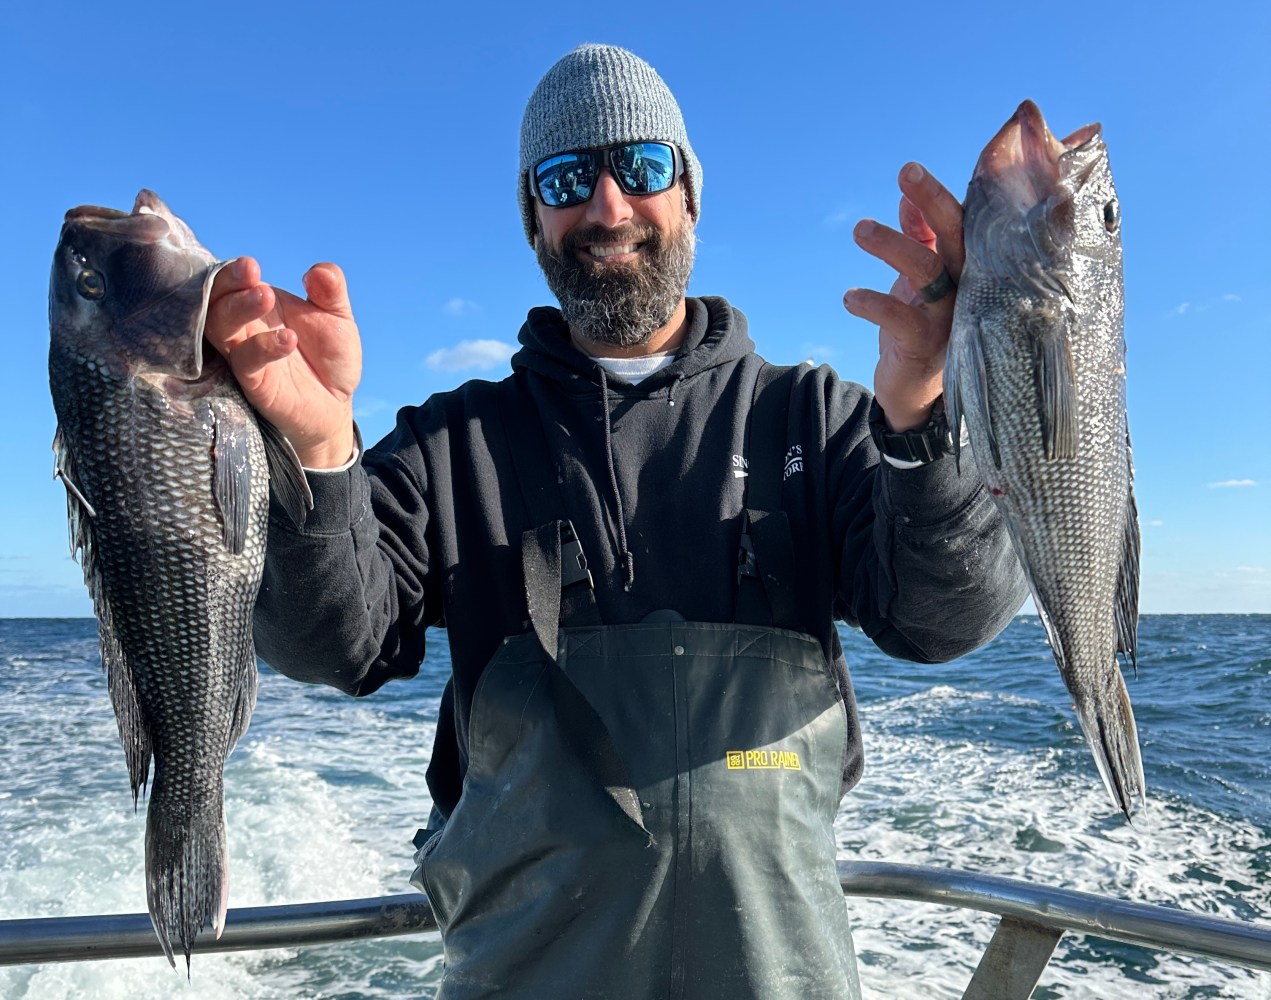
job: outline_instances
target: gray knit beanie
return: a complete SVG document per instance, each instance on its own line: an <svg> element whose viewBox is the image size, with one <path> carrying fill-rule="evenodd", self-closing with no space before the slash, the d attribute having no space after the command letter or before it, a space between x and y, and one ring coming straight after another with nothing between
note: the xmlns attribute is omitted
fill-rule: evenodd
<svg viewBox="0 0 1271 1000"><path fill-rule="evenodd" d="M654 68L626 49L607 45L585 44L570 52L550 68L535 89L526 106L521 128L518 182L518 196L527 237L532 245L536 231L533 199L528 188L528 170L539 161L558 152L644 140L669 142L679 147L685 164L688 207L695 220L700 216L701 166L688 141L683 116L675 99Z"/></svg>

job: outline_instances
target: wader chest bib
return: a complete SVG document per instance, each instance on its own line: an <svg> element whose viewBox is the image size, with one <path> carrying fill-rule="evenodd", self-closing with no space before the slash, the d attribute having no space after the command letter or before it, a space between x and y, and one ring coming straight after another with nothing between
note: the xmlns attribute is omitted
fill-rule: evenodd
<svg viewBox="0 0 1271 1000"><path fill-rule="evenodd" d="M780 460L766 472L753 458L739 569L738 618L741 624L689 622L670 610L635 624L603 625L568 522L542 521L555 489L526 488L535 463L551 470L540 434L537 452L513 448L529 512L541 527L525 533L522 548L533 631L507 639L481 676L471 706L468 767L459 801L446 823L420 846L414 882L427 892L442 930L446 965L439 1000L578 998L624 1000L834 1000L859 997L846 904L836 875L834 829L847 742L846 710L820 642L791 625L790 553L769 552L786 523L779 510ZM781 459L790 382L766 366L757 385L753 435L772 435L778 445L764 450ZM538 424L522 407L514 378L507 388L512 427Z"/></svg>

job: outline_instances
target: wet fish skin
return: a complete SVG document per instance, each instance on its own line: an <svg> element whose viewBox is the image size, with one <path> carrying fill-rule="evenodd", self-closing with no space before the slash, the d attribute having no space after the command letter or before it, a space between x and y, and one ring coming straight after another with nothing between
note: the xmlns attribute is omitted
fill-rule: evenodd
<svg viewBox="0 0 1271 1000"><path fill-rule="evenodd" d="M202 343L207 300L219 264L154 194L142 190L131 213L85 206L68 211L55 253L50 284L50 386L57 415L57 474L66 485L72 552L78 551L98 621L102 657L136 802L154 764L146 827L147 903L156 932L171 965L178 946L189 961L194 939L204 925L223 931L229 889L223 812L223 765L249 721L258 687L251 618L264 564L270 479L297 519L303 520L307 488L295 457L282 437L251 410L222 357Z"/></svg>
<svg viewBox="0 0 1271 1000"><path fill-rule="evenodd" d="M983 151L970 183L964 208L966 263L959 285L945 372L946 401L951 427L965 419L972 455L959 454L960 465L973 465L988 487L1007 524L1060 670L1107 791L1128 819L1146 795L1135 721L1117 655L1135 659L1138 607L1139 537L1126 406L1123 275L1119 205L1099 125L1088 125L1061 141L1052 137L1036 104L1026 100Z"/></svg>

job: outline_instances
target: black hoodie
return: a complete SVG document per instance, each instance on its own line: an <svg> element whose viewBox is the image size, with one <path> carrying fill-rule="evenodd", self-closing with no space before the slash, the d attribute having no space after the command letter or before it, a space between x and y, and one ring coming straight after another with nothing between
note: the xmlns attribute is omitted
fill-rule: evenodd
<svg viewBox="0 0 1271 1000"><path fill-rule="evenodd" d="M521 532L534 526L525 507L492 382L474 381L400 411L395 429L346 473L309 474L316 507L302 530L275 504L256 622L257 648L265 662L296 679L331 684L351 694L367 695L391 678L414 676L424 657L426 626L442 626L448 631L453 671L441 712L428 780L436 807L446 817L458 799L466 764L467 722L477 679L504 637L524 631L528 616L519 549ZM634 385L608 374L573 345L558 309L534 308L523 327L513 369L523 369L561 483L565 517L573 521L594 577L598 608L605 624L635 623L656 609L674 609L692 621L733 621L743 492L742 436L758 365L744 316L721 298L688 299L689 333L674 363ZM824 367L804 371L791 398L781 504L790 522L799 606L815 610L804 629L819 638L837 672L853 729L843 789L859 779L861 754L851 690L833 619L859 626L884 652L907 659L936 663L964 654L999 632L1027 593L1021 571L991 499L972 475L958 476L949 457L909 471L881 463L866 427L870 393Z"/></svg>

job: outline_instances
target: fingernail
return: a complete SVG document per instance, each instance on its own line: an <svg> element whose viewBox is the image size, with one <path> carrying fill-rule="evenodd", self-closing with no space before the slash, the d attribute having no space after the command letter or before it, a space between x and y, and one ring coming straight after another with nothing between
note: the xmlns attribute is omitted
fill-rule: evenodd
<svg viewBox="0 0 1271 1000"><path fill-rule="evenodd" d="M857 293L857 289L849 289L844 294L843 299L845 306L849 309L859 304L859 297Z"/></svg>
<svg viewBox="0 0 1271 1000"><path fill-rule="evenodd" d="M871 220L861 220L854 228L854 237L864 239L873 236L877 230L877 224Z"/></svg>
<svg viewBox="0 0 1271 1000"><path fill-rule="evenodd" d="M240 258L234 261L230 266L230 270L232 275L235 279L242 280L246 277L247 267L244 259Z"/></svg>
<svg viewBox="0 0 1271 1000"><path fill-rule="evenodd" d="M918 183L922 181L925 176L925 171L918 163L913 163L906 169L905 176L906 180L912 183Z"/></svg>

